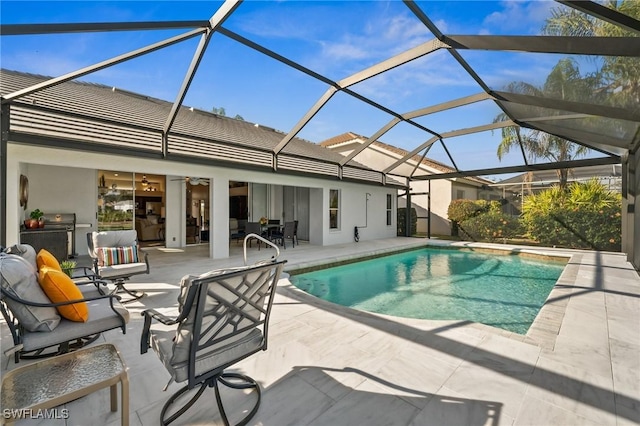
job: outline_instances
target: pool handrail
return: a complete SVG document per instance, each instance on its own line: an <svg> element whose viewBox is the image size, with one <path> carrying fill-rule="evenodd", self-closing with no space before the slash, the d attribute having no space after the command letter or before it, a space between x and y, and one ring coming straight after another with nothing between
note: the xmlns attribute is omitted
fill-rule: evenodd
<svg viewBox="0 0 640 426"><path fill-rule="evenodd" d="M271 259L255 262L258 263L266 261L272 262L271 261L276 261L280 254L279 248L274 243L267 239L259 235L254 233L250 233L245 236L243 244L243 252L244 262L245 266L248 266L247 261L247 242L250 238L254 238L264 242L272 247L276 250L276 255L271 257Z"/></svg>

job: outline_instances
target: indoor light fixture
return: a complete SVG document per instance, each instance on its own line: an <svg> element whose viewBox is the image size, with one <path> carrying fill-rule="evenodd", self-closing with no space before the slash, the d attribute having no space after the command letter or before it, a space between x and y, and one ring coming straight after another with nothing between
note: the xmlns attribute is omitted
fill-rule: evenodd
<svg viewBox="0 0 640 426"><path fill-rule="evenodd" d="M143 186L147 186L149 183L145 174L144 173L141 181L141 183Z"/></svg>

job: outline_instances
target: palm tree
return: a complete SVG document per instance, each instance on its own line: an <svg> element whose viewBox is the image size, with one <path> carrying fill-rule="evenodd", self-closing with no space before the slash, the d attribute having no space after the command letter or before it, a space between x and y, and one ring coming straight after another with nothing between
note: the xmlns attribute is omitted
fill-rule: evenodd
<svg viewBox="0 0 640 426"><path fill-rule="evenodd" d="M502 140L497 151L497 155L500 160L515 147L521 143L528 161L533 163L536 159L543 158L556 162L568 161L585 155L590 151L587 147L573 143L557 136L533 129L522 129L518 127L507 127L502 129ZM547 78L543 86L539 88L526 82L512 82L507 85L506 91L510 92L557 99L564 99L578 101L588 97L593 97L599 78L597 74L582 77L577 64L572 59L562 59L555 66ZM552 113L560 114L561 113L538 107L528 107L530 116L547 116ZM568 179L569 169L557 169L560 188L566 188ZM493 121L498 122L509 119L506 114L502 113L496 116Z"/></svg>
<svg viewBox="0 0 640 426"><path fill-rule="evenodd" d="M555 35L589 37L595 36L604 37L629 37L636 36L636 34L621 27L567 7L558 7L553 9L542 30L543 34L550 35ZM636 107L640 102L640 68L636 57L622 57L608 56L601 58L603 76L607 83L605 88L608 92L608 103L620 107ZM640 20L640 0L608 0L603 4L609 8L634 18Z"/></svg>

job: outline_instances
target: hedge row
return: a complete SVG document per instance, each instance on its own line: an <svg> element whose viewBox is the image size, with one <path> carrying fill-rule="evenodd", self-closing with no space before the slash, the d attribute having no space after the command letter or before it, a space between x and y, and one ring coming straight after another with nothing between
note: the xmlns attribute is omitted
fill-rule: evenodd
<svg viewBox="0 0 640 426"><path fill-rule="evenodd" d="M565 190L556 187L525 198L523 205L523 213L520 218L512 217L501 212L500 203L494 202L466 200L453 200L449 207L449 216L454 232L459 227L472 239L478 241L496 241L515 238L521 236L535 241L543 245L570 248L621 251L621 194L612 193L597 181L593 180L585 183L573 183Z"/></svg>

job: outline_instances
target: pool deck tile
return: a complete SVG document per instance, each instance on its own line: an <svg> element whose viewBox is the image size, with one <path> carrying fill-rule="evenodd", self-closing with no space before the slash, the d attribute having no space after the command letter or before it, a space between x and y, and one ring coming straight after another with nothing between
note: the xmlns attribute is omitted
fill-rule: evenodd
<svg viewBox="0 0 640 426"><path fill-rule="evenodd" d="M249 425L429 425L623 425L640 424L640 277L621 254L513 246L508 249L545 258L560 256L569 261L548 300L526 336L466 321L432 321L398 318L355 311L321 301L295 288L286 278L280 281L271 319L268 350L243 361L233 368L257 379L263 388L262 405ZM132 317L125 334L115 330L103 334L98 342L112 342L119 348L128 367L131 390L131 425L157 425L162 404L183 384L172 383L166 393L162 389L170 377L154 353L138 354L142 319L138 313L147 308L175 309L179 280L185 273L198 274L212 269L241 264L242 246L231 244L232 258L217 260L208 259L208 246L198 245L179 250L158 248L148 249L152 274L137 277L128 287L148 291L148 297L127 305ZM426 240L398 238L325 247L304 244L282 251L281 257L288 259L287 271L399 250L425 246ZM108 390L102 390L68 404L69 420L23 420L18 425L50 425L119 424L120 414L108 412ZM211 398L202 398L177 424L222 424ZM430 245L478 250L505 250L501 245L430 240ZM244 397L226 394L231 420L239 418ZM6 324L2 323L2 350L11 346ZM252 249L250 261L270 256L269 251ZM16 367L11 357L3 357L2 373Z"/></svg>

